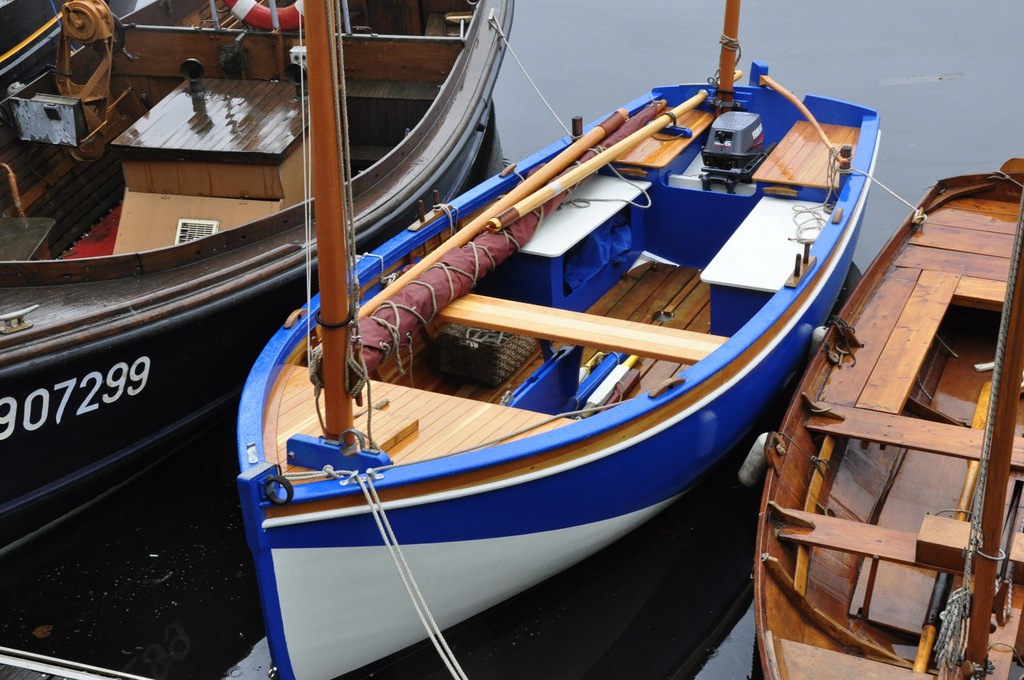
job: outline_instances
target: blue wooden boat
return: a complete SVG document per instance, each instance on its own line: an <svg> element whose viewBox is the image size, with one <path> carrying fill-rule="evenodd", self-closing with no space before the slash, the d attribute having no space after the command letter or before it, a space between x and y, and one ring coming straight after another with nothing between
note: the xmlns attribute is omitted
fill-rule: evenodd
<svg viewBox="0 0 1024 680"><path fill-rule="evenodd" d="M242 395L238 423L239 487L247 538L255 558L268 639L279 678L332 678L431 637L454 673L460 671L440 632L590 555L648 519L697 483L752 427L803 364L814 328L828 316L846 276L858 234L878 145L879 117L872 109L817 95L797 100L754 61L747 85L733 85L734 51L723 49L721 82L655 87L598 123L579 129L452 201L441 215L425 218L367 255L355 258L337 229L319 231L321 290L304 319L275 333L251 372ZM320 228L343 201L324 197L331 184L322 172L315 186ZM316 44L322 3L305 4L311 52ZM342 157L332 143L320 141L318 167L330 167ZM326 75L311 76L312 102ZM735 35L736 24L727 10L725 35Z"/></svg>

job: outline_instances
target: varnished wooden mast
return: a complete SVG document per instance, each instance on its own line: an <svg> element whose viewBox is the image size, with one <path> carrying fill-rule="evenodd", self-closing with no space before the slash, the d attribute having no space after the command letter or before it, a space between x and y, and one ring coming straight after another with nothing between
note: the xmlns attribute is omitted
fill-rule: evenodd
<svg viewBox="0 0 1024 680"><path fill-rule="evenodd" d="M719 83L717 97L718 107L718 113L730 110L733 99L734 81L734 74L736 66L736 50L725 43L726 40L733 41L738 41L738 37L740 10L740 0L727 0L723 32L723 42L720 52Z"/></svg>
<svg viewBox="0 0 1024 680"><path fill-rule="evenodd" d="M348 334L347 322L350 308L345 228L340 140L335 133L341 117L340 103L332 70L332 44L326 8L329 0L315 0L307 4L305 11L309 71L311 147L317 169L313 181L321 306L320 311L325 409L325 436L337 441L342 433L353 427L353 406L344 384L344 372Z"/></svg>
<svg viewBox="0 0 1024 680"><path fill-rule="evenodd" d="M1024 365L1024 354L1021 350L1024 345L1024 274L1020 270L1022 235L1018 233L1015 242L1017 272L1004 307L1004 315L1007 315L1005 349L998 387L994 384L992 398L996 402L990 430L989 462L982 509L983 554L991 556L999 556L1004 519L1003 512L1006 501L1020 394L1019 383ZM985 668L988 650L994 589L1000 562L977 555L974 562L974 585L965 659L981 668Z"/></svg>

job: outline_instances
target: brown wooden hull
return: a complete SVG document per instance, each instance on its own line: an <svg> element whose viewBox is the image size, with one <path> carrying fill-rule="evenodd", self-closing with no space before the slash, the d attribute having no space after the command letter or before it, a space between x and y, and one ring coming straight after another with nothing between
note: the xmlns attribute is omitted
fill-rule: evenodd
<svg viewBox="0 0 1024 680"><path fill-rule="evenodd" d="M23 470L0 506L0 549L120 482L236 395L260 349L289 313L305 303L307 268L315 282L316 248L303 224L307 204L301 203L191 243L77 259L4 260L0 269L0 315L35 307L25 318L32 326L0 337L0 455ZM511 19L512 0L483 1L465 42L447 37L357 35L346 39L346 72L354 81L428 79L434 83L430 100L408 103L377 93L353 103L353 116L372 116L383 107L411 109L396 141L370 139L374 156L352 183L360 248L415 222L421 198L433 203L434 190L444 200L456 194L470 178L485 141L491 110L490 97L504 48L486 18L492 10L507 33ZM10 126L0 128L0 160L13 168L26 214L56 220L45 248L55 255L66 251L94 221L111 210L125 195L120 153L89 162L74 161L65 148L18 140ZM125 31L125 52L114 56L114 88L132 88L123 110L128 117L143 103L152 106L181 82L178 65L188 55L205 60L208 78L228 78L217 62L218 46L238 39L244 27L214 31L173 27L198 25L207 0L172 4L169 17L153 13L167 10L150 7L142 17L167 26L139 25ZM273 81L282 75L282 57L297 37L246 32L250 58L245 82ZM0 205L12 204L9 184L2 182ZM47 88L44 78L19 97ZM225 163L235 163L238 157L225 154ZM376 135L388 126L378 119Z"/></svg>
<svg viewBox="0 0 1024 680"><path fill-rule="evenodd" d="M1020 197L1020 178L992 174L941 180L919 203L929 218L919 227L907 219L877 256L838 316L856 332L844 335L834 326L809 365L778 431L769 435L765 453L768 465L759 521L755 583L756 627L764 674L771 678L821 677L823 666L860 677L910 677L936 575L963 571L962 558L944 561L917 546L924 517L957 508L969 460L977 457L982 437L975 419L983 387L992 377L973 366L992 361ZM1011 602L1013 619L994 633L991 640L1014 645L1021 607L1019 596ZM998 677L1007 677L1013 656L999 645L989 652Z"/></svg>

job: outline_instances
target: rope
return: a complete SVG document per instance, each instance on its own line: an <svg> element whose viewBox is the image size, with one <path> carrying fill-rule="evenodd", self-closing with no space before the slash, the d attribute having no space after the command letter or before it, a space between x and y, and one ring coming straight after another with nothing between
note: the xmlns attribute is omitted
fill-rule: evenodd
<svg viewBox="0 0 1024 680"><path fill-rule="evenodd" d="M871 174L851 167L851 172L861 175L880 187L908 207L914 214L913 223L917 225L923 224L927 217L924 213L923 209L914 205L894 192Z"/></svg>
<svg viewBox="0 0 1024 680"><path fill-rule="evenodd" d="M511 55L542 102L565 133L567 135L571 135L570 131L564 124L544 97L539 88L533 80L520 60L513 50L496 17L491 16L489 22L504 44L507 50Z"/></svg>
<svg viewBox="0 0 1024 680"><path fill-rule="evenodd" d="M374 484L375 470L367 470L366 475L347 473L349 478L357 481L371 511L385 545L400 576L420 620L428 636L452 677L464 680L468 678L460 665L432 614L407 562L388 519Z"/></svg>

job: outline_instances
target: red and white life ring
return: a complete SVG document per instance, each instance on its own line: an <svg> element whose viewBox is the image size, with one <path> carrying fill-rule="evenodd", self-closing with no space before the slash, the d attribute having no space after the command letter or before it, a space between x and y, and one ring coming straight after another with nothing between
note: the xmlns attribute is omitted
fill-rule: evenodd
<svg viewBox="0 0 1024 680"><path fill-rule="evenodd" d="M255 0L224 0L233 14L247 25L264 30L273 30L272 16L269 7L260 4ZM299 29L303 21L303 0L296 0L295 4L277 10L280 29L284 31L294 31Z"/></svg>

